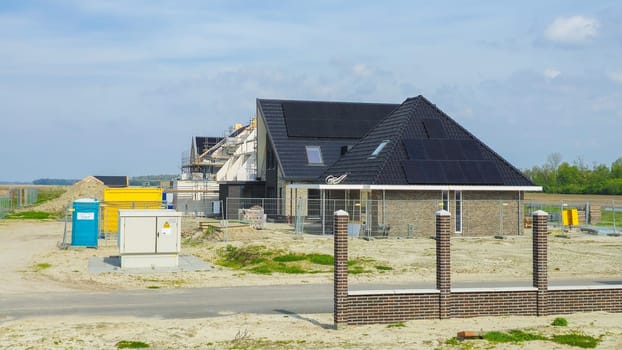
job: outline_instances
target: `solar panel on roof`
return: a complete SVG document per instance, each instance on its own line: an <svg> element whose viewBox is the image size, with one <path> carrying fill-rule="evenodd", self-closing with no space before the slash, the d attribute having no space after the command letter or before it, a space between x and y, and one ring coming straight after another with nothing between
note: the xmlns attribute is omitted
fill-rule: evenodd
<svg viewBox="0 0 622 350"><path fill-rule="evenodd" d="M491 161L437 160L407 160L402 162L402 166L409 184L436 184L477 185L494 185L503 183L500 175L495 163Z"/></svg>
<svg viewBox="0 0 622 350"><path fill-rule="evenodd" d="M417 159L424 160L482 160L482 155L475 141L467 140L439 139L426 139L422 140L412 139L401 140L407 152L409 159L413 160Z"/></svg>
<svg viewBox="0 0 622 350"><path fill-rule="evenodd" d="M447 159L447 157L443 145L442 140L425 140L423 143L426 154L426 158L424 159L431 160L443 160Z"/></svg>
<svg viewBox="0 0 622 350"><path fill-rule="evenodd" d="M462 169L460 165L461 161L451 160L447 161L443 161L442 166L445 172L447 182L451 184L464 184L468 183L465 177Z"/></svg>
<svg viewBox="0 0 622 350"><path fill-rule="evenodd" d="M282 106L288 137L325 138L361 138L381 120L389 114L397 106L386 104L346 103L316 102L309 101L283 101Z"/></svg>
<svg viewBox="0 0 622 350"><path fill-rule="evenodd" d="M479 161L478 166L484 182L487 184L502 184L502 179L498 169L495 163L491 161Z"/></svg>
<svg viewBox="0 0 622 350"><path fill-rule="evenodd" d="M445 151L446 159L451 160L462 160L466 159L464 154L462 148L461 140L455 140L450 139L444 140L443 145Z"/></svg>
<svg viewBox="0 0 622 350"><path fill-rule="evenodd" d="M445 130L440 120L436 119L427 118L422 120L424 127L429 138L447 138Z"/></svg>
<svg viewBox="0 0 622 350"><path fill-rule="evenodd" d="M460 140L461 147L465 157L465 159L470 160L483 160L483 157L480 146L476 141L472 140Z"/></svg>
<svg viewBox="0 0 622 350"><path fill-rule="evenodd" d="M463 175L468 183L473 184L481 184L483 180L476 162L474 161L466 161L461 163L461 167L463 171Z"/></svg>
<svg viewBox="0 0 622 350"><path fill-rule="evenodd" d="M425 154L424 149L422 145L422 140L408 139L403 139L402 142L405 148L406 148L407 154L409 159L423 159L425 158Z"/></svg>

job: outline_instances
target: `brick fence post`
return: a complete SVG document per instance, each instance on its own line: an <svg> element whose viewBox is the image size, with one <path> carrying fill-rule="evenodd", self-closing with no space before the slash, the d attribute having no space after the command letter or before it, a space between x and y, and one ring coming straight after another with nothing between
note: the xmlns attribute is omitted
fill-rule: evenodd
<svg viewBox="0 0 622 350"><path fill-rule="evenodd" d="M436 288L440 291L439 306L439 319L450 318L451 286L450 229L450 212L443 210L435 212L436 218Z"/></svg>
<svg viewBox="0 0 622 350"><path fill-rule="evenodd" d="M547 251L548 215L545 211L540 210L533 213L533 267L533 286L537 288L537 316L543 316L548 314L548 308L547 293L548 289L547 262Z"/></svg>
<svg viewBox="0 0 622 350"><path fill-rule="evenodd" d="M348 237L347 226L349 219L349 214L342 210L334 212L334 303L334 324L336 329L347 324L348 320L348 268L347 264L348 260Z"/></svg>

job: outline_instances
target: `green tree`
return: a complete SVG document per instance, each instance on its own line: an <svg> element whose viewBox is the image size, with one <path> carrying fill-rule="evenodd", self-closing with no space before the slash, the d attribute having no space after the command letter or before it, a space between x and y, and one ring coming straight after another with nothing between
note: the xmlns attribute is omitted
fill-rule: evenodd
<svg viewBox="0 0 622 350"><path fill-rule="evenodd" d="M611 168L611 174L612 178L616 178L618 179L622 178L622 156L612 163Z"/></svg>

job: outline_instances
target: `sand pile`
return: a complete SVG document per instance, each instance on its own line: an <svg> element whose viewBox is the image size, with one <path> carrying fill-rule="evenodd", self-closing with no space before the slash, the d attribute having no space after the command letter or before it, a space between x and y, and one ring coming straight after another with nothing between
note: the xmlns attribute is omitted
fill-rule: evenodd
<svg viewBox="0 0 622 350"><path fill-rule="evenodd" d="M103 193L105 186L100 180L92 176L88 176L69 187L67 191L58 198L44 203L38 206L28 208L28 210L40 211L52 213L64 213L67 207L71 205L74 200L81 198L94 198L101 201L103 197Z"/></svg>

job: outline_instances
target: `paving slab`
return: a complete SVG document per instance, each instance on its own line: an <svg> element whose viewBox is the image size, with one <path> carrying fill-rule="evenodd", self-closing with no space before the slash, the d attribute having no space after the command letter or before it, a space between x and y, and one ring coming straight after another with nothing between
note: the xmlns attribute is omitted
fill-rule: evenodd
<svg viewBox="0 0 622 350"><path fill-rule="evenodd" d="M93 274L111 272L116 273L137 274L160 273L167 273L189 271L210 271L214 269L213 266L192 255L179 255L179 265L175 267L164 267L142 268L121 268L120 256L98 257L90 257L88 263L88 271Z"/></svg>

